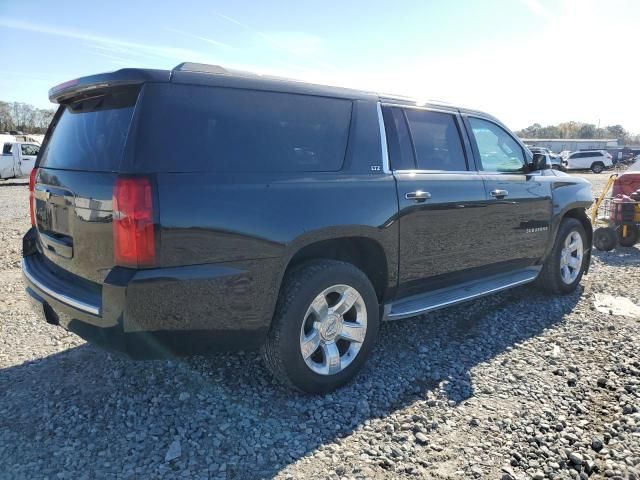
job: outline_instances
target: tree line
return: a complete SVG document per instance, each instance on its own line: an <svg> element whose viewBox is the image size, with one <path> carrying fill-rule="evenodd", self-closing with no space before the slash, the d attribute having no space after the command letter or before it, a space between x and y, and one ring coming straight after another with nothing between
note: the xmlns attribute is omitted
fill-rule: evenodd
<svg viewBox="0 0 640 480"><path fill-rule="evenodd" d="M0 133L15 131L19 131L26 134L44 134L53 117L55 109L37 108L31 105L21 102L10 102L0 101Z"/></svg>
<svg viewBox="0 0 640 480"><path fill-rule="evenodd" d="M640 134L632 135L620 125L610 125L601 128L593 124L573 121L569 121L557 125L541 126L538 122L514 133L522 138L559 138L576 139L601 138L618 139L621 144L640 144ZM56 109L38 108L23 102L10 102L0 101L0 132L19 131L23 133L44 134L54 115Z"/></svg>
<svg viewBox="0 0 640 480"><path fill-rule="evenodd" d="M577 139L618 139L620 144L640 144L640 135L632 135L620 125L611 125L603 127L599 127L593 124L573 121L569 121L556 125L542 126L536 123L519 131L515 132L520 138L547 138L552 139L556 138Z"/></svg>

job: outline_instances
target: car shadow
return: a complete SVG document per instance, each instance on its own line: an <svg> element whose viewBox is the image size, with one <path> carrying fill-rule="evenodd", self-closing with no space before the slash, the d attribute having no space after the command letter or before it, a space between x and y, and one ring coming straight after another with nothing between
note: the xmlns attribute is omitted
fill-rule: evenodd
<svg viewBox="0 0 640 480"><path fill-rule="evenodd" d="M326 396L301 395L275 383L254 351L174 361L130 361L87 344L0 371L0 437L4 444L0 450L0 464L10 477L53 476L62 468L74 478L80 474L95 477L132 474L142 478L182 473L193 477L247 479L270 477L324 444L331 443L375 419L386 416L422 398L437 396L453 406L475 395L471 371L477 364L487 361L562 321L578 302L581 292L562 297L549 297L526 286L413 319L383 324L379 344L356 381ZM173 461L164 461L167 450L176 439L181 443L181 455Z"/></svg>

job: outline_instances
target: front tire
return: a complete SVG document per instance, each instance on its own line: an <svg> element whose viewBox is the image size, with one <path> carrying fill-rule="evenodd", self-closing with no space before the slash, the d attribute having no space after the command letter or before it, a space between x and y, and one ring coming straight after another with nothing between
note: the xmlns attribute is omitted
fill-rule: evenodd
<svg viewBox="0 0 640 480"><path fill-rule="evenodd" d="M565 218L561 223L551 252L545 262L537 280L538 287L553 294L567 294L575 291L584 273L588 257L587 252L587 238L585 230L581 222L574 218Z"/></svg>
<svg viewBox="0 0 640 480"><path fill-rule="evenodd" d="M284 279L272 324L263 349L263 357L266 365L276 378L287 385L307 393L324 393L329 392L347 383L358 373L375 345L379 329L379 308L376 294L370 281L364 273L351 264L330 260L320 260L304 264L288 274Z"/></svg>

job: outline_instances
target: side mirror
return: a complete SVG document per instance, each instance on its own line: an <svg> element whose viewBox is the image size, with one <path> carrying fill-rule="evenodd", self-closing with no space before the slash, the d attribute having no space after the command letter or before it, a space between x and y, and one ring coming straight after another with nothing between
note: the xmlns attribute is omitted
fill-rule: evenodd
<svg viewBox="0 0 640 480"><path fill-rule="evenodd" d="M539 153L535 153L533 156L533 161L530 168L534 171L540 170L551 169L551 164L547 160L547 156L543 154Z"/></svg>

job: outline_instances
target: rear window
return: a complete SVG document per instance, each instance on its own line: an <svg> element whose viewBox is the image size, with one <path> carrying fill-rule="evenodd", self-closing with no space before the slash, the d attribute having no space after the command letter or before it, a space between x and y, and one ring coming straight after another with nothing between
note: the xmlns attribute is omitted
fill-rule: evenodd
<svg viewBox="0 0 640 480"><path fill-rule="evenodd" d="M99 94L61 106L56 118L56 124L43 152L40 162L41 167L57 169L114 172L119 169L137 97L139 91L130 89Z"/></svg>
<svg viewBox="0 0 640 480"><path fill-rule="evenodd" d="M344 160L351 115L352 102L348 100L293 94L226 88L177 85L150 85L146 86L142 103L135 158L136 169L163 172L211 171L224 172L297 172L336 171L341 169Z"/></svg>

